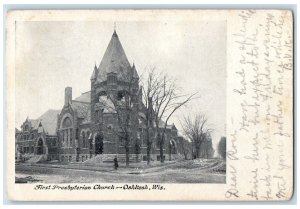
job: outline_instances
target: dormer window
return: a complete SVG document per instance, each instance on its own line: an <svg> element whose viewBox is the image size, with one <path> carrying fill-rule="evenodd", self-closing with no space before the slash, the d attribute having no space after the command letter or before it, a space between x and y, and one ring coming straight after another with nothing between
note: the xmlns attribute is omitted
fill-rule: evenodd
<svg viewBox="0 0 300 209"><path fill-rule="evenodd" d="M43 131L42 124L40 122L38 129L38 133L42 133Z"/></svg>
<svg viewBox="0 0 300 209"><path fill-rule="evenodd" d="M104 109L102 108L103 109L96 110L95 113L96 122L99 123L97 122L102 122L102 118Z"/></svg>
<svg viewBox="0 0 300 209"><path fill-rule="evenodd" d="M107 96L107 95L106 91L101 91L99 94L99 96Z"/></svg>
<svg viewBox="0 0 300 209"><path fill-rule="evenodd" d="M101 91L98 95L97 97L97 101L101 104L105 104L107 101L107 93L105 91Z"/></svg>
<svg viewBox="0 0 300 209"><path fill-rule="evenodd" d="M124 92L123 91L119 91L118 94L118 98L117 96L118 101L121 101L124 97Z"/></svg>
<svg viewBox="0 0 300 209"><path fill-rule="evenodd" d="M129 100L130 98L129 93L127 91L123 90L122 91L118 91L117 95L117 99L118 101L122 101L125 102L125 98L126 96Z"/></svg>
<svg viewBox="0 0 300 209"><path fill-rule="evenodd" d="M110 73L107 75L107 79L108 83L116 83L117 81L117 77L116 73Z"/></svg>
<svg viewBox="0 0 300 209"><path fill-rule="evenodd" d="M95 115L96 119L95 117L97 123L98 121L99 123L99 110L96 110L95 113L96 113Z"/></svg>

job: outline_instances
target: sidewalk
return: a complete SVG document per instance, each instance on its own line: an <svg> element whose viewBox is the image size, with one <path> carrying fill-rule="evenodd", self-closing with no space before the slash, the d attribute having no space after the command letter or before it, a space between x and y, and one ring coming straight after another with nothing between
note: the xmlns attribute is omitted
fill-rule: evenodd
<svg viewBox="0 0 300 209"><path fill-rule="evenodd" d="M185 170L189 170L189 172L193 172L195 170L199 170L203 173L211 171L218 172L225 169L226 165L224 162L217 160L211 160L211 162L202 163L198 163L192 160L182 160L178 161L168 161L161 163L157 161L153 162L149 165L145 162L131 163L128 168L123 163L119 165L119 169L115 170L112 163L88 164L78 163L64 164L38 163L21 163L17 165L24 166L28 166L46 168L63 169L83 171L91 171L107 173L132 174L149 174L158 172L162 172L165 170L174 171Z"/></svg>
<svg viewBox="0 0 300 209"><path fill-rule="evenodd" d="M101 172L115 173L130 174L140 174L144 173L155 172L169 167L174 165L180 161L167 161L163 163L157 162L153 162L148 166L146 162L132 163L128 166L130 167L125 167L125 164L119 164L119 168L116 170L114 169L113 164L107 163L103 163L96 165L88 165L81 163L62 164L40 163L19 163L19 165L27 166L42 167L55 168L68 169L81 170L85 170Z"/></svg>

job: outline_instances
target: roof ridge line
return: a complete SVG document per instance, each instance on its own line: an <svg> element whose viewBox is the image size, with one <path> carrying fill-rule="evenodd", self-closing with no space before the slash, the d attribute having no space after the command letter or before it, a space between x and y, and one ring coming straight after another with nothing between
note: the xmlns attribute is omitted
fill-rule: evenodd
<svg viewBox="0 0 300 209"><path fill-rule="evenodd" d="M80 103L90 104L90 102L86 102L82 101L72 100L72 104L73 102L77 103L75 102Z"/></svg>
<svg viewBox="0 0 300 209"><path fill-rule="evenodd" d="M81 95L84 94L89 93L87 92L91 92L91 90L81 93Z"/></svg>

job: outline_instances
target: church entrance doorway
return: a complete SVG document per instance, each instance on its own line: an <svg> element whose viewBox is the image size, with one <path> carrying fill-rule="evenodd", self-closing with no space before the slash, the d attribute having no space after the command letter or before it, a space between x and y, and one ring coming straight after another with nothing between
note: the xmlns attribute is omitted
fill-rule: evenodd
<svg viewBox="0 0 300 209"><path fill-rule="evenodd" d="M38 140L37 149L37 155L42 155L43 153L43 141L41 138Z"/></svg>
<svg viewBox="0 0 300 209"><path fill-rule="evenodd" d="M103 152L103 135L98 134L95 139L95 153L96 155L104 153Z"/></svg>

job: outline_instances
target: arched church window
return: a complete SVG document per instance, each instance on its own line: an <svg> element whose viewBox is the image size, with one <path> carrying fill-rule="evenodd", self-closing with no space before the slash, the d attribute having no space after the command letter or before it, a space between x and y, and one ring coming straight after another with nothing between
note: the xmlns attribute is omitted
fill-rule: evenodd
<svg viewBox="0 0 300 209"><path fill-rule="evenodd" d="M68 146L68 140L69 136L67 128L65 131L64 129L64 136L65 142L65 146Z"/></svg>
<svg viewBox="0 0 300 209"><path fill-rule="evenodd" d="M62 127L63 128L67 128L72 126L72 122L70 118L68 117L66 117L63 122Z"/></svg>
<svg viewBox="0 0 300 209"><path fill-rule="evenodd" d="M82 135L82 147L85 148L86 146L86 139L85 132L83 132Z"/></svg>
<svg viewBox="0 0 300 209"><path fill-rule="evenodd" d="M99 110L98 115L98 119L101 124L103 121L103 113L104 109L103 108Z"/></svg>
<svg viewBox="0 0 300 209"><path fill-rule="evenodd" d="M89 142L89 149L92 149L93 147L93 143L92 145L93 141L93 140L90 132L88 130L87 135L87 142Z"/></svg>
<svg viewBox="0 0 300 209"><path fill-rule="evenodd" d="M124 95L124 91L118 91L118 94L117 99L120 101L124 98L125 94Z"/></svg>
<svg viewBox="0 0 300 209"><path fill-rule="evenodd" d="M79 130L80 129L76 128L76 139L80 138L79 137Z"/></svg>
<svg viewBox="0 0 300 209"><path fill-rule="evenodd" d="M70 134L69 143L69 147L72 147L73 143L72 145L73 140L72 142L73 136L73 134L72 129L69 129L69 136Z"/></svg>
<svg viewBox="0 0 300 209"><path fill-rule="evenodd" d="M63 145L64 147L65 140L65 136L64 131L61 131L62 146Z"/></svg>
<svg viewBox="0 0 300 209"><path fill-rule="evenodd" d="M100 121L99 120L99 116L98 118L99 112L99 110L96 110L95 113L96 122Z"/></svg>
<svg viewBox="0 0 300 209"><path fill-rule="evenodd" d="M70 118L68 117L66 117L63 121L62 125L61 130L63 137L62 136L63 140L62 139L63 143L62 146L65 147L71 147L72 145L73 134L72 133L72 122Z"/></svg>

